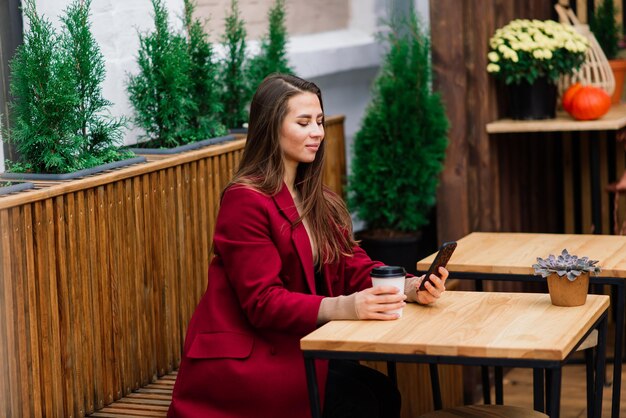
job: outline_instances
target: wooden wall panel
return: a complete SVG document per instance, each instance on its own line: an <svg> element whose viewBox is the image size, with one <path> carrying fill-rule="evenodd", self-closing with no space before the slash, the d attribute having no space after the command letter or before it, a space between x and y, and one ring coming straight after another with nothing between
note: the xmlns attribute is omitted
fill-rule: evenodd
<svg viewBox="0 0 626 418"><path fill-rule="evenodd" d="M491 156L488 151L489 142L485 139L486 133L480 119L467 119L467 125L468 163L467 178L470 230L492 230L494 222L492 207L489 200L492 185L490 181L489 170ZM487 64L488 35L486 31L469 31L464 39L467 73L466 107L480 114L488 113L488 101L483 100L481 92L487 91L489 80L487 71L477 71L477 68L484 68ZM467 2L463 6L464 16L464 22L467 27L493 26L494 15L487 12L488 3L479 0Z"/></svg>
<svg viewBox="0 0 626 418"><path fill-rule="evenodd" d="M430 1L430 14L434 79L434 88L440 92L450 122L449 141L444 169L441 175L437 198L437 228L439 240L452 240L460 238L471 231L470 206L468 184L468 163L467 124L469 119L466 114L469 110L467 106L467 74L465 62L466 58L464 50L464 34L468 31L464 26L463 2L455 0Z"/></svg>
<svg viewBox="0 0 626 418"><path fill-rule="evenodd" d="M447 155L438 195L438 231L439 241L459 238L471 231L478 230L489 231L502 229L502 206L509 196L498 193L502 186L497 160L501 157L493 153L496 149L485 131L485 125L498 117L495 82L486 72L488 41L497 27L501 27L514 18L548 18L551 14L551 5L541 1L475 1L466 2L444 1L431 2L431 30L435 87L442 95L451 125ZM506 150L507 145L497 144Z"/></svg>
<svg viewBox="0 0 626 418"><path fill-rule="evenodd" d="M332 116L325 119L326 130L325 149L324 183L332 190L341 196L343 196L346 180L346 168L345 145L343 126L345 116Z"/></svg>

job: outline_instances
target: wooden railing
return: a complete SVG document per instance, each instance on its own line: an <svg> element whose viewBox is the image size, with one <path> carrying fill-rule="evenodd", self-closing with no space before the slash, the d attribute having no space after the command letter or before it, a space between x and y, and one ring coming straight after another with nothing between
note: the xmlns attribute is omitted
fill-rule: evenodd
<svg viewBox="0 0 626 418"><path fill-rule="evenodd" d="M11 360L0 362L0 388L3 416L70 417L83 416L144 385L178 365L187 322L205 287L212 233L221 190L229 180L240 158L245 139L180 156L46 188L26 194L23 202L18 194L0 200L2 284L0 303L2 310L2 358Z"/></svg>

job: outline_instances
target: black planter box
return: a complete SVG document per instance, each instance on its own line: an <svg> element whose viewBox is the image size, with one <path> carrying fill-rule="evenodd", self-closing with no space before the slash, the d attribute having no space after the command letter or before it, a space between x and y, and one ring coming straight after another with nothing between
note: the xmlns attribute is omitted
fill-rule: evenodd
<svg viewBox="0 0 626 418"><path fill-rule="evenodd" d="M34 188L34 184L30 182L19 182L21 183L13 184L9 186L0 187L0 196L1 196L22 191Z"/></svg>
<svg viewBox="0 0 626 418"><path fill-rule="evenodd" d="M218 144L236 139L234 135L225 135L227 136L216 137L183 145L173 148L129 148L129 150L137 154L151 155L149 154L158 155L165 155L176 154L201 148L206 146Z"/></svg>
<svg viewBox="0 0 626 418"><path fill-rule="evenodd" d="M138 156L132 158L113 162L69 173L57 174L25 173L1 173L0 178L7 180L37 180L48 181L77 179L105 171L144 162L147 161L145 157Z"/></svg>

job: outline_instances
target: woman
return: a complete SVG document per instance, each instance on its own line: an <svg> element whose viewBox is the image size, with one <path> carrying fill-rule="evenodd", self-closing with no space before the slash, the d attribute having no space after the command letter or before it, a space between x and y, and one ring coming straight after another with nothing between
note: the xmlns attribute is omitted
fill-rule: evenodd
<svg viewBox="0 0 626 418"><path fill-rule="evenodd" d="M276 74L268 77L261 83L251 103L248 138L238 171L223 193L214 236L214 258L210 265L207 289L189 324L181 363L168 417L214 417L289 418L310 416L303 358L298 340L325 322L335 319L396 319L398 315L387 312L404 306L407 296L388 286L371 287L370 269L382 264L371 260L352 239L350 216L342 200L322 186L322 167L324 155L324 117L320 90L316 85L293 76ZM330 362L318 361L316 366L321 393L325 393L324 417L398 417L400 408L399 393L383 374L352 362ZM440 269L441 278L431 275L435 286L428 284L426 292L416 290L422 278L407 278L406 292L411 300L426 304L435 301L445 289L447 271Z"/></svg>

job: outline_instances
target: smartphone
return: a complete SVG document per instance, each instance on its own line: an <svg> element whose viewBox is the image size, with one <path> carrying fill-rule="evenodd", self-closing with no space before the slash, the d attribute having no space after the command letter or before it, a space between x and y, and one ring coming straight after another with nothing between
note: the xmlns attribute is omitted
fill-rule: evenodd
<svg viewBox="0 0 626 418"><path fill-rule="evenodd" d="M419 290L425 290L425 285L427 281L430 282L429 278L431 274L439 275L438 271L440 267L445 267L447 264L452 254L456 248L457 243L454 241L443 243L428 270L426 274L425 278L420 285Z"/></svg>

